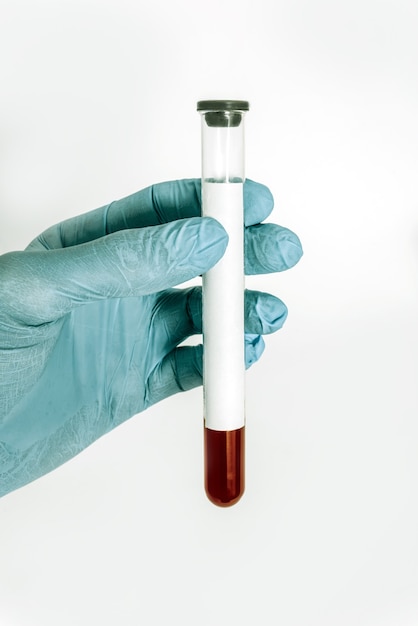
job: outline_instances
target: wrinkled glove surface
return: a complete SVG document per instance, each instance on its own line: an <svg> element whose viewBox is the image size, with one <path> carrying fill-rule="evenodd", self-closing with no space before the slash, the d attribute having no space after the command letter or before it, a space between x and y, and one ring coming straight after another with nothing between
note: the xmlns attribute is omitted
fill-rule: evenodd
<svg viewBox="0 0 418 626"><path fill-rule="evenodd" d="M172 394L190 389L202 383L202 346L178 346L189 336L201 333L201 288L195 287L180 289L174 287L205 272L220 259L226 248L228 237L222 226L211 218L200 218L200 181L192 179L156 184L107 206L65 221L46 230L23 251L8 253L0 257L0 497L59 466L125 420ZM244 186L245 227L245 267L247 275L285 270L294 265L303 253L296 234L275 224L261 224L273 209L273 199L267 187L248 180ZM245 300L246 334L246 366L256 361L263 351L262 335L280 329L287 315L286 307L278 298L261 292L247 291Z"/></svg>

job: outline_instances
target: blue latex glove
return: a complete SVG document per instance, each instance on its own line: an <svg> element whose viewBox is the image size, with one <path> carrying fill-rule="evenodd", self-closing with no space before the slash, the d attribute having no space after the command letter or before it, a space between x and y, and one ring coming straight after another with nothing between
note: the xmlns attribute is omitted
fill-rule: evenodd
<svg viewBox="0 0 418 626"><path fill-rule="evenodd" d="M5 494L45 474L77 454L101 436L132 416L172 394L190 389L202 383L202 346L177 347L188 337L201 331L201 288L176 289L172 287L205 272L219 260L227 246L227 236L221 225L213 219L200 217L200 180L182 180L157 184L107 206L63 222L45 231L23 251L9 253L0 257L0 496ZM274 205L268 188L248 180L244 185L246 274L255 274L285 270L298 262L302 252L298 237L287 229L271 224L261 224ZM259 357L263 348L262 334L273 332L282 326L287 314L286 306L273 295L247 291L246 296L246 358L248 366Z"/></svg>

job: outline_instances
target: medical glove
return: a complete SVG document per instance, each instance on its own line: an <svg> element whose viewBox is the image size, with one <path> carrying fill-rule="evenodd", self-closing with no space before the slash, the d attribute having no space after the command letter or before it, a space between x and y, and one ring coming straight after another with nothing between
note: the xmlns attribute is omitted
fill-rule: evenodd
<svg viewBox="0 0 418 626"><path fill-rule="evenodd" d="M213 219L200 217L200 181L190 179L157 184L97 210L69 219L46 230L23 251L8 253L0 257L0 496L10 492L56 468L127 419L174 393L187 390L202 384L202 346L181 346L185 339L201 332L201 287L173 288L209 270L223 255L229 240L223 227ZM287 229L273 224L262 224L273 208L273 199L267 187L248 180L244 186L245 227L245 267L247 275L286 270L299 260L302 250L297 236ZM276 331L282 326L287 314L286 306L275 296L255 291L247 291L245 301L247 367L260 358L264 344L262 335Z"/></svg>

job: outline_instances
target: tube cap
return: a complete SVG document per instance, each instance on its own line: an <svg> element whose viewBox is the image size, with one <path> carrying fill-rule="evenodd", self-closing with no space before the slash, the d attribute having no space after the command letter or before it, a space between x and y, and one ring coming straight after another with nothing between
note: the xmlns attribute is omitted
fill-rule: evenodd
<svg viewBox="0 0 418 626"><path fill-rule="evenodd" d="M249 111L249 102L240 100L205 100L197 102L197 111Z"/></svg>
<svg viewBox="0 0 418 626"><path fill-rule="evenodd" d="M197 102L197 112L204 112L204 116L206 123L209 127L237 127L241 124L242 115L241 111L244 112L249 110L249 104L247 101L233 100L206 100Z"/></svg>

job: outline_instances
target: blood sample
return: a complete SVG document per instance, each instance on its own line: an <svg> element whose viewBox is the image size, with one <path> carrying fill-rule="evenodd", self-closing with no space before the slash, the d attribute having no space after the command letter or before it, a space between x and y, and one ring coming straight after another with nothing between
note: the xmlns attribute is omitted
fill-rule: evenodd
<svg viewBox="0 0 418 626"><path fill-rule="evenodd" d="M244 228L243 205L244 163L244 113L249 110L249 102L233 100L198 101L197 108L201 114L202 126L202 216L215 218L223 225L229 236L228 246L223 257L213 268L203 275L203 335L204 357L203 365L205 488L209 500L220 507L232 506L242 497L245 484L245 365L244 342Z"/></svg>
<svg viewBox="0 0 418 626"><path fill-rule="evenodd" d="M205 471L205 488L208 498L215 504L222 507L230 506L236 503L241 497L244 491L245 481L245 426L238 429L226 431L214 430L204 427Z"/></svg>

